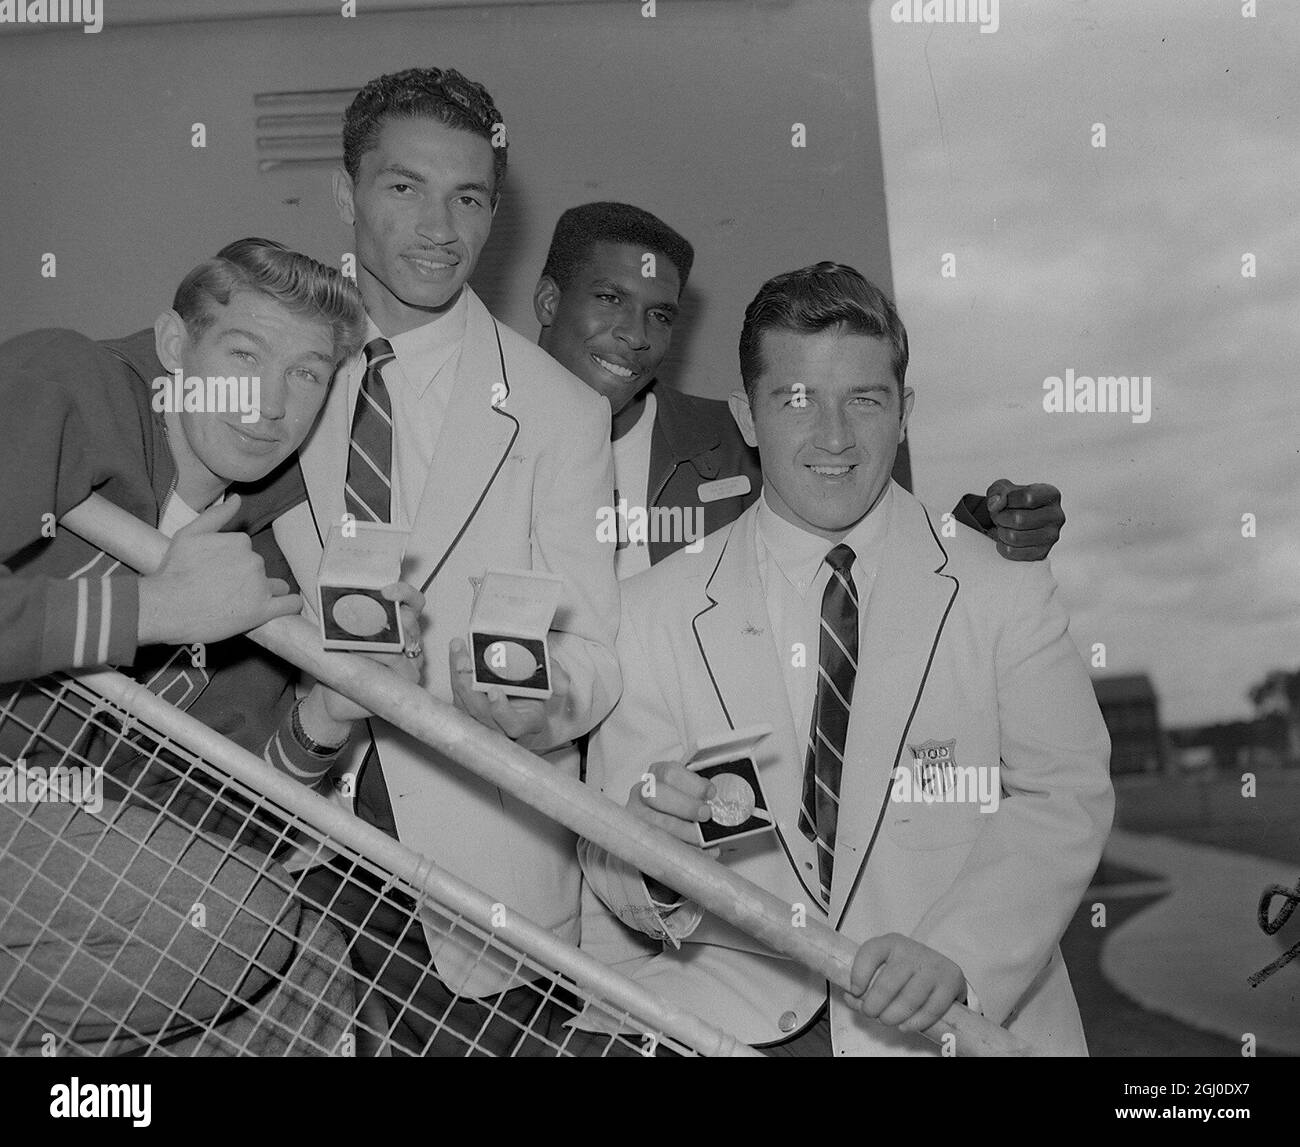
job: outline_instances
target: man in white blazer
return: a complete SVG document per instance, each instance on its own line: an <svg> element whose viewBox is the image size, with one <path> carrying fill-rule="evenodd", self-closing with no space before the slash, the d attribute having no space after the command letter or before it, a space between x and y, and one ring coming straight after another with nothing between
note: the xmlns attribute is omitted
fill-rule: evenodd
<svg viewBox="0 0 1300 1147"><path fill-rule="evenodd" d="M608 713L621 687L613 645L619 611L612 547L597 541L596 524L613 491L609 406L538 348L495 320L466 283L487 238L506 166L501 117L484 88L451 70L413 69L369 82L344 117L345 170L336 174L335 193L343 219L354 227L358 280L370 319L366 356L341 371L301 460L310 501L277 522L276 536L309 602L313 600L323 540L346 513L390 522L411 531L402 578L423 590L428 604L407 654L427 657L423 684L433 696L455 704L576 776L579 756L568 746ZM358 815L571 943L578 939L580 874L571 833L379 719L369 722L373 741L354 753L355 781L340 779L342 795L355 795ZM462 1054L468 1043L503 1054L516 1050L522 1028L544 1026L540 998L519 976L484 959L475 946L454 943L433 916L414 928L408 898L363 889L364 874L322 869L309 875L304 887L359 926L352 960L384 1005L394 1050L412 1054ZM550 636L554 696L546 702L473 692L466 641L475 586L487 570L541 570L560 577L563 589Z"/></svg>
<svg viewBox="0 0 1300 1147"><path fill-rule="evenodd" d="M1047 1053L1086 1054L1084 1035L1058 942L1099 860L1112 815L1108 737L1046 563L1006 563L988 538L934 515L888 477L912 404L905 332L889 300L851 268L825 263L770 280L747 310L740 352L745 390L732 395L733 412L747 440L760 450L765 494L732 525L707 537L701 554L676 554L623 585L623 618L618 643L625 690L592 740L588 780L644 818L698 844L695 823L709 820L716 786L682 767L695 745L733 729L767 725L755 758L776 830L720 846L722 863L791 903L793 927L804 910L860 943L850 994L838 990L585 841L579 846L590 886L623 923L593 914L583 946L670 999L775 1055L938 1054L919 1033L961 1000Z"/></svg>

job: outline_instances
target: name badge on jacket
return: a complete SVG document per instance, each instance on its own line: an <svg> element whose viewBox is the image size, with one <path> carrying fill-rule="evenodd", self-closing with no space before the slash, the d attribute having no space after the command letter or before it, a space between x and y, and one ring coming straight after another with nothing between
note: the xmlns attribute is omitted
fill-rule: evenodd
<svg viewBox="0 0 1300 1147"><path fill-rule="evenodd" d="M751 482L748 476L744 474L702 483L698 487L697 494L702 504L733 497L742 496L749 493L751 489Z"/></svg>

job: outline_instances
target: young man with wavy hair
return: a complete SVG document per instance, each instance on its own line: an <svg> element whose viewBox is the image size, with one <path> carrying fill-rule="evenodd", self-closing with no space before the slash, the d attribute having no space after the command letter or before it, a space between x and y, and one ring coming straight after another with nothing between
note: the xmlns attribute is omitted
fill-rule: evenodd
<svg viewBox="0 0 1300 1147"><path fill-rule="evenodd" d="M26 333L0 346L0 402L9 413L0 461L0 632L0 757L12 797L0 803L0 983L0 1045L31 1052L46 1033L82 1045L130 1032L157 1035L212 1021L266 989L293 957L301 907L267 856L277 831L195 772L182 778L173 757L153 755L101 713L96 719L51 674L102 665L116 665L156 693L308 786L320 781L350 731L354 707L320 687L296 702L289 668L239 635L269 619L297 613L302 605L268 527L272 519L303 498L295 456L327 395L335 369L359 347L365 317L356 287L337 272L269 240L243 238L191 270L151 329L103 342L64 328ZM160 570L142 577L56 523L94 492L173 539ZM71 759L101 774L93 803L59 803L16 783ZM197 899L206 906L207 928L183 924Z"/></svg>

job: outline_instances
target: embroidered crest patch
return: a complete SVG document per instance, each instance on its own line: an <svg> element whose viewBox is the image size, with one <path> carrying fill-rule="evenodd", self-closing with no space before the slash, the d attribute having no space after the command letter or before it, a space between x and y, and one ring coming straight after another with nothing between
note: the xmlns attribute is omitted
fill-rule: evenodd
<svg viewBox="0 0 1300 1147"><path fill-rule="evenodd" d="M917 789L934 797L939 797L951 790L955 782L955 738L947 741L929 740L918 746L908 745L913 757L913 770Z"/></svg>

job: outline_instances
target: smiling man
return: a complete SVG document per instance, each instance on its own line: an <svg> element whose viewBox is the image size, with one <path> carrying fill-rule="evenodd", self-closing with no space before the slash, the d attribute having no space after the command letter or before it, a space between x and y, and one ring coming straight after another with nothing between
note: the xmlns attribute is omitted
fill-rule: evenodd
<svg viewBox="0 0 1300 1147"><path fill-rule="evenodd" d="M631 576L732 521L758 497L761 479L756 456L742 438L724 403L688 394L660 380L659 369L670 348L682 294L694 262L694 249L682 235L652 214L634 205L595 201L566 210L557 221L545 264L534 292L534 311L541 328L539 344L611 405L618 526L617 567L619 578ZM1045 482L1022 486L999 478L984 495L966 494L954 511L957 520L990 533L1003 556L1017 560L1044 560L1058 539L1065 519L1059 490Z"/></svg>
<svg viewBox="0 0 1300 1147"><path fill-rule="evenodd" d="M364 86L344 116L344 167L333 184L341 218L352 228L358 281L369 317L365 356L344 372L301 459L311 503L276 523L276 535L306 591L314 586L324 532L348 515L409 530L406 577L430 597L421 637L429 655L425 688L576 776L579 759L571 744L609 711L621 686L613 646L619 608L611 548L599 542L593 524L613 489L608 406L541 350L495 320L467 283L488 237L506 171L506 137L500 114L484 87L451 70L423 68L380 77ZM568 941L578 939L580 876L571 833L378 719L355 782L355 810L363 818ZM307 888L349 915L359 929L352 957L387 1015L382 1041L401 1054L464 1054L463 1029L497 1054L511 1054L524 1030L545 1028L550 1004L520 976L482 960L482 951L460 946L432 919L426 928L407 897L370 892L364 875L321 869L308 876ZM487 570L537 570L561 579L561 599L549 638L554 694L547 702L474 692L465 642L476 585Z"/></svg>
<svg viewBox="0 0 1300 1147"><path fill-rule="evenodd" d="M618 526L617 569L620 578L631 576L734 519L756 497L761 480L756 457L739 436L724 403L693 396L658 381L658 371L669 349L682 295L695 258L691 243L657 217L627 203L598 202L567 209L557 222L545 264L534 293L534 310L541 327L538 344L610 403ZM636 525L655 522L658 511L669 511L659 519L673 526L665 533Z"/></svg>
<svg viewBox="0 0 1300 1147"><path fill-rule="evenodd" d="M272 763L313 784L332 763L304 746L343 746L356 708L322 689L315 689L294 712L299 736L272 737L292 692L281 662L233 638L276 616L297 614L302 604L269 528L276 517L304 499L295 453L317 420L338 364L353 355L363 335L364 314L357 289L337 272L269 240L249 238L231 244L187 275L153 328L122 339L98 343L69 330L34 331L0 347L0 382L8 406L16 412L13 448L7 453L6 510L0 535L0 613L7 637L0 649L0 681L18 681L51 672L103 664L126 665L155 692L256 752L270 739ZM143 578L121 571L117 561L53 523L92 492L101 494L174 539L159 570ZM229 404L221 381L247 377L258 405L249 411ZM178 406L172 381L200 382ZM213 645L196 666L189 645ZM216 410L204 404L213 394L224 398Z"/></svg>
<svg viewBox="0 0 1300 1147"><path fill-rule="evenodd" d="M955 1002L964 1002L1047 1053L1082 1054L1087 1048L1058 944L1099 858L1113 810L1106 731L1045 564L1002 562L990 540L967 528L946 532L940 519L889 478L915 399L905 384L907 335L889 299L851 268L825 262L771 279L748 307L739 345L743 389L730 397L734 418L764 465L763 497L730 526L708 537L700 555L677 554L625 584L618 645L626 686L617 707L592 737L589 780L648 822L697 844L696 824L711 819L714 785L686 769L693 746L732 730L768 726L754 754L776 830L722 847L721 859L748 879L858 942L851 994L839 991L584 841L584 867L592 888L627 927L585 937L583 946L657 992L776 1056L939 1054L921 1035Z"/></svg>
<svg viewBox="0 0 1300 1147"><path fill-rule="evenodd" d="M68 329L30 332L0 346L0 402L8 413L0 462L0 633L0 761L9 769L47 769L71 759L96 772L104 800L100 809L37 799L0 803L0 980L9 985L0 1015L0 1048L39 1054L44 1032L85 1049L98 1041L160 1036L229 1014L232 999L211 984L238 986L233 1003L249 1002L295 961L295 935L307 918L289 892L290 880L264 855L284 838L236 796L197 772L179 779L166 753L148 761L102 712L94 721L50 673L111 664L303 784L319 783L347 736L354 710L319 688L297 703L287 666L237 635L301 607L269 528L272 518L303 499L294 454L316 419L337 366L360 346L364 317L357 289L337 272L268 240L243 238L189 272L151 330L100 343ZM94 492L173 539L161 567L140 577L57 522ZM204 403L170 401L169 375L203 382L190 391L201 399L224 391L207 380L255 377L257 409L199 409ZM189 927L188 915L202 893L208 928Z"/></svg>
<svg viewBox="0 0 1300 1147"><path fill-rule="evenodd" d="M335 368L358 345L363 318L356 289L336 272L266 239L234 242L186 276L152 330L101 343L67 330L34 331L0 346L0 385L11 419L0 548L0 609L7 638L0 650L0 681L106 663L129 664L145 646L220 641L301 607L284 578L264 576L264 557L248 540L302 495L291 458L310 430L325 400ZM104 575L118 563L52 523L94 491L176 538L161 568L152 576ZM185 379L257 378L258 407L251 411L168 401L173 372Z"/></svg>

